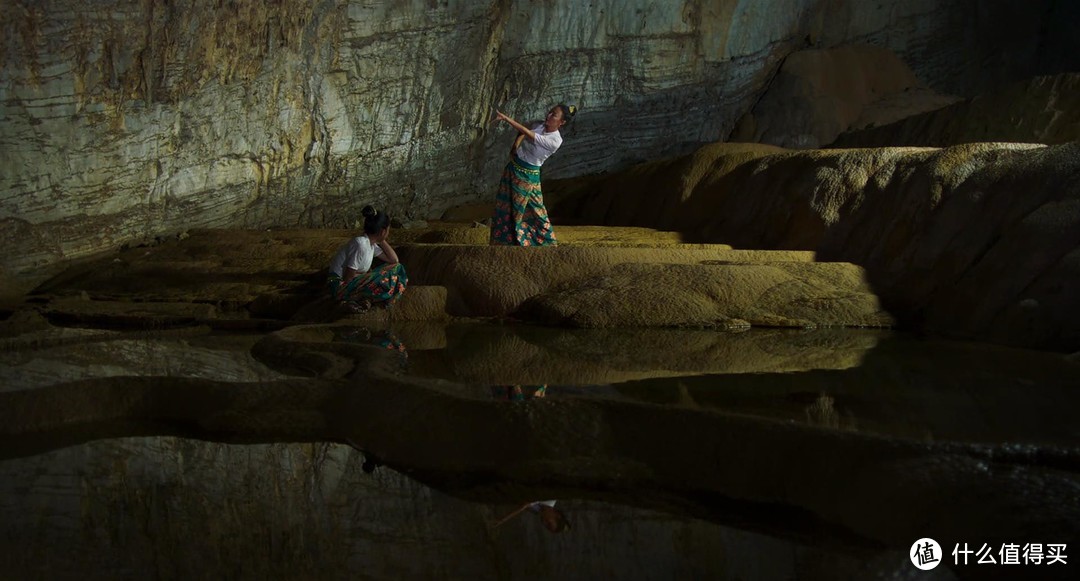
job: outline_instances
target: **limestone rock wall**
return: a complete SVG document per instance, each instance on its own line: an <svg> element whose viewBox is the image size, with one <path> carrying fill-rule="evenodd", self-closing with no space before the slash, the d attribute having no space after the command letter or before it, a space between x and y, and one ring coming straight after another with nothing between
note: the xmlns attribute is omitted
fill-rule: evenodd
<svg viewBox="0 0 1080 581"><path fill-rule="evenodd" d="M1068 68L1078 52L1045 48L1069 46L1068 3L1060 0L1014 3L832 0L678 1L621 0L528 2L521 0L384 0L256 1L1 0L0 19L0 244L4 244L3 278L38 272L54 262L196 227L347 226L365 202L381 204L400 216L425 217L462 201L484 198L494 186L511 133L488 122L493 105L526 120L560 99L575 102L583 108L564 148L546 169L554 177L605 171L639 160L683 153L729 134L735 120L753 104L785 55L799 48L873 43L895 51L924 82L957 94L1003 78L1023 77L1044 68Z"/></svg>

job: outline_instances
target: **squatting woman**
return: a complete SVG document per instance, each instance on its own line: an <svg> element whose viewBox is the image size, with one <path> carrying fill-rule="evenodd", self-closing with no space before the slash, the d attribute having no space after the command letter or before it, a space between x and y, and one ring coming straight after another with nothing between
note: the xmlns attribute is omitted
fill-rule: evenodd
<svg viewBox="0 0 1080 581"><path fill-rule="evenodd" d="M389 307L401 296L406 287L408 280L404 267L388 241L390 230L390 217L384 212L380 212L371 206L366 206L361 210L364 217L363 234L353 238L338 250L330 263L328 285L331 296L341 302L343 306L355 312L367 310L377 303ZM379 258L382 264L372 268L374 258Z"/></svg>

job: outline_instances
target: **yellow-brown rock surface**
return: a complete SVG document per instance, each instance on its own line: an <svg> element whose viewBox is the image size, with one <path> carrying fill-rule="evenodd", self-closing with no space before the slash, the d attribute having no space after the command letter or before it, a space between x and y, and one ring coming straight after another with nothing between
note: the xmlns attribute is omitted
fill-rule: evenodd
<svg viewBox="0 0 1080 581"><path fill-rule="evenodd" d="M429 239L469 241L488 230L467 224L437 223L392 234L410 281L404 297L390 310L378 308L350 318L371 322L435 321L453 317L509 317L551 324L590 327L715 327L740 329L748 327L890 326L893 319L881 309L860 268L850 264L815 262L813 252L736 250L724 245L682 243L680 234L641 228L566 226L557 228L564 245L539 248L416 242ZM329 321L347 315L324 296L325 265L334 252L354 231L263 231L203 230L156 246L131 249L71 268L36 289L35 300L44 303L47 316L60 321L157 328L201 324L221 328L275 328L289 321Z"/></svg>
<svg viewBox="0 0 1080 581"><path fill-rule="evenodd" d="M902 324L960 336L1035 347L1074 350L1080 348L1080 250L1080 142L1058 145L979 143L944 148L898 148L792 151L754 144L714 144L685 157L644 164L618 174L549 184L547 198L556 223L565 215L580 223L652 227L682 232L688 241L729 244L737 248L815 251L819 260L850 262L865 268L869 285Z"/></svg>

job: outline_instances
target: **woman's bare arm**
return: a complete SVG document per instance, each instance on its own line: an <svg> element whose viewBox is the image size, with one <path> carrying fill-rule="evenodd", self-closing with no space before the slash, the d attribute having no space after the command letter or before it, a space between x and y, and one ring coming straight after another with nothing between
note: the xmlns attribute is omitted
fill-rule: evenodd
<svg viewBox="0 0 1080 581"><path fill-rule="evenodd" d="M536 135L532 130L506 115L500 111L496 111L497 118L507 122L518 131L534 142Z"/></svg>
<svg viewBox="0 0 1080 581"><path fill-rule="evenodd" d="M378 243L383 252L380 258L388 264L398 264L399 259L396 253L386 239Z"/></svg>
<svg viewBox="0 0 1080 581"><path fill-rule="evenodd" d="M525 139L525 135L519 133L512 145L510 152L511 155L515 154L520 146L521 142Z"/></svg>

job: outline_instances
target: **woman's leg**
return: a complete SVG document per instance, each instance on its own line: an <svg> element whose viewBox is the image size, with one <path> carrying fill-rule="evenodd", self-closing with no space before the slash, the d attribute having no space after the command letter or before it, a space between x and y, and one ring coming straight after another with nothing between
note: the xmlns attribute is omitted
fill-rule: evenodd
<svg viewBox="0 0 1080 581"><path fill-rule="evenodd" d="M495 204L490 233L490 245L517 245L517 240L515 234L517 222L513 211L514 185L515 178L513 168L513 162L509 162L505 168L499 183L499 187L496 196Z"/></svg>
<svg viewBox="0 0 1080 581"><path fill-rule="evenodd" d="M522 229L519 238L522 246L546 246L558 244L543 200L542 192L538 184L537 188L529 199L522 225Z"/></svg>

